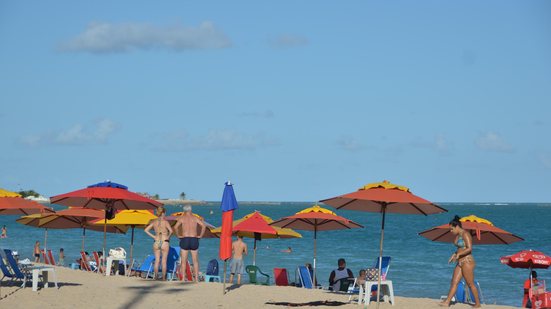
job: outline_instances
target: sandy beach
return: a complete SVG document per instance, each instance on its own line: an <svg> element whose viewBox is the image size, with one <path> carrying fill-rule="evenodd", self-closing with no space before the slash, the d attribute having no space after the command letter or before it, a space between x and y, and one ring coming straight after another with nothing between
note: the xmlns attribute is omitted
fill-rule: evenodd
<svg viewBox="0 0 551 309"><path fill-rule="evenodd" d="M2 283L0 308L73 308L77 306L85 308L204 308L284 308L299 304L324 301L333 302L340 308L363 308L354 303L348 303L348 295L336 294L320 290L312 290L290 287L243 285L239 286L232 286L226 295L222 294L222 283L192 283L152 281L134 277L114 276L108 277L67 268L55 267L60 289L39 287L38 292L33 292L30 285L23 289L14 284L6 286L6 282ZM379 308L407 309L438 308L438 300L425 298L406 298L397 296L395 307L383 302ZM494 309L516 308L514 307L493 305L484 305L483 308ZM463 304L456 304L450 308L471 308L471 306ZM321 305L314 308L323 308L336 307Z"/></svg>

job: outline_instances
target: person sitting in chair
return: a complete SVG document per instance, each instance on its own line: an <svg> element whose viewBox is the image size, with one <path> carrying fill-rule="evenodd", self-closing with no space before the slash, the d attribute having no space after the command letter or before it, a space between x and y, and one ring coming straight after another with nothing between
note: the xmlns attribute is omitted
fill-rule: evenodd
<svg viewBox="0 0 551 309"><path fill-rule="evenodd" d="M524 295L522 304L522 308L532 308L532 304L530 298L529 300L530 293L530 289L539 285L539 282L537 278L537 272L533 270L532 270L531 274L531 278L526 279L524 283Z"/></svg>
<svg viewBox="0 0 551 309"><path fill-rule="evenodd" d="M338 268L334 270L330 273L329 282L329 284L333 291L339 291L340 289L340 280L343 279L354 278L353 272L350 269L346 268L346 262L344 258L340 258L339 260L338 258Z"/></svg>

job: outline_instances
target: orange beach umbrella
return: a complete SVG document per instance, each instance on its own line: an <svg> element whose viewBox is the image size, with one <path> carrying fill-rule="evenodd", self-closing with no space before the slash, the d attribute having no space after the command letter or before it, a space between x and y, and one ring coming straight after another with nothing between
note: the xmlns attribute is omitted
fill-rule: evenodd
<svg viewBox="0 0 551 309"><path fill-rule="evenodd" d="M524 239L511 233L494 226L493 223L483 218L478 217L474 215L470 215L459 219L462 224L462 228L470 232L473 237L473 244L509 244L523 240ZM451 243L455 241L455 235L450 231L449 224L444 224L419 233L419 235L424 237L432 241L446 242Z"/></svg>
<svg viewBox="0 0 551 309"><path fill-rule="evenodd" d="M385 181L366 185L354 192L322 200L320 201L337 209L344 209L380 213L382 213L379 262L379 272L381 274L383 249L385 219L386 213L409 214L418 214L425 215L447 212L447 210L427 200L412 194L408 187L393 184L385 180ZM377 295L377 307L379 306L380 286L381 276L379 276Z"/></svg>

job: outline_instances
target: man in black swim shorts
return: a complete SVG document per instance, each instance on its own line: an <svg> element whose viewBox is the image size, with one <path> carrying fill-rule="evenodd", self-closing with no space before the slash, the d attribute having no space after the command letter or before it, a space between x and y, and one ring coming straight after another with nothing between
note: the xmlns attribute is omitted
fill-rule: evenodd
<svg viewBox="0 0 551 309"><path fill-rule="evenodd" d="M202 238L205 232L206 226L200 217L193 214L190 205L186 205L184 208L184 214L179 217L174 227L176 234L180 239L181 256L182 260L181 267L181 272L185 278L188 258L188 252L191 252L193 264L193 272L195 276L195 281L199 282L199 262L198 257L199 239ZM201 229L199 233L198 232L199 226Z"/></svg>

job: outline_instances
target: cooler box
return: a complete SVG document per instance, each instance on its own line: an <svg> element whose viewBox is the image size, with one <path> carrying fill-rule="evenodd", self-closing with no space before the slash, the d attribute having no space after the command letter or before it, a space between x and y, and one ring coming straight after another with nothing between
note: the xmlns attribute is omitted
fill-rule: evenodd
<svg viewBox="0 0 551 309"><path fill-rule="evenodd" d="M545 292L545 293L534 295L532 298L532 308L538 309L551 308L551 292Z"/></svg>

